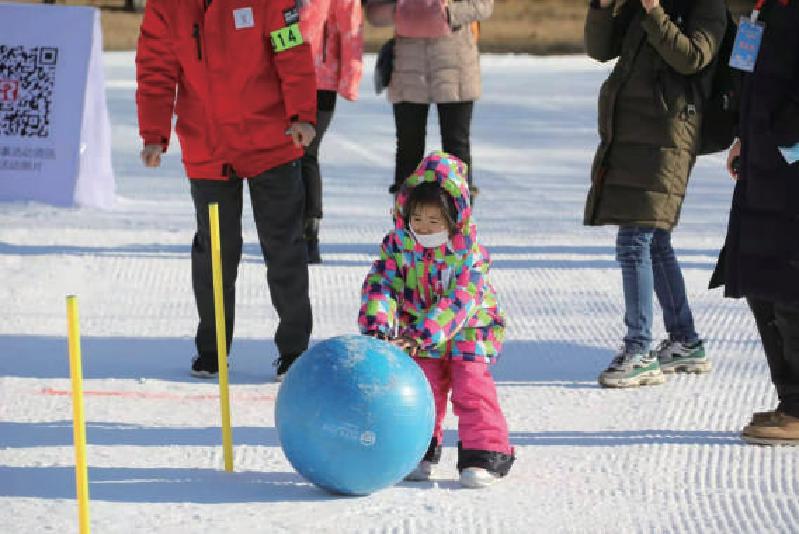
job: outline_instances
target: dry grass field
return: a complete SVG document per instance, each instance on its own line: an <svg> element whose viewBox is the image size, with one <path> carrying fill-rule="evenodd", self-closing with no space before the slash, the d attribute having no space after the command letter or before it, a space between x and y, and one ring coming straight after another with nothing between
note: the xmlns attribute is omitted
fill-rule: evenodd
<svg viewBox="0 0 799 534"><path fill-rule="evenodd" d="M493 16L481 25L480 49L487 52L509 52L539 54L579 53L583 51L582 36L583 26L588 0L495 0L495 8ZM141 15L122 11L124 0L62 0L58 3L78 5L93 5L102 8L102 22L104 34L104 45L106 50L129 50L135 47ZM374 28L368 25L365 30L366 46L367 51L374 51L391 35L391 30ZM754 3L749 0L728 0L734 13L742 12ZM37 3L37 0L20 0L26 3Z"/></svg>

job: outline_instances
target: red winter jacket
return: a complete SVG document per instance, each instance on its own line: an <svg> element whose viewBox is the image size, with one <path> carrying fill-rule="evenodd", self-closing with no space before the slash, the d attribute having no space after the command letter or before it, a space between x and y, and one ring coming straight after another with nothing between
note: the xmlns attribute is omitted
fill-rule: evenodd
<svg viewBox="0 0 799 534"><path fill-rule="evenodd" d="M172 113L177 115L176 131L181 145L187 176L194 179L225 179L231 167L240 176L250 177L301 157L303 153L285 133L292 120L316 123L316 84L310 45L301 42L295 0L211 0L206 10L206 0L148 0L136 53L137 79L136 99L141 137L145 144L160 144L166 149L169 143Z"/></svg>

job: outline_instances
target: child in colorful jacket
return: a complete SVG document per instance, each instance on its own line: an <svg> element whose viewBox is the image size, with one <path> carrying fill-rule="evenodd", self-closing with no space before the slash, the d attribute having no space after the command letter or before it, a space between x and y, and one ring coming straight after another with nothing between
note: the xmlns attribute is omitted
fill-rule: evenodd
<svg viewBox="0 0 799 534"><path fill-rule="evenodd" d="M434 433L427 454L406 480L428 480L440 456L448 394L451 389L454 413L458 416L458 467L461 484L467 487L485 487L507 474L515 458L509 442L506 422L498 402L495 385L488 369L499 353L504 335L504 317L498 306L495 292L487 277L490 261L487 250L476 241L476 228L471 212L465 164L455 157L443 152L434 152L424 159L399 190L394 211L395 228L382 241L379 259L375 261L363 285L362 304L358 320L362 333L387 339L410 353L428 378L436 404Z"/></svg>

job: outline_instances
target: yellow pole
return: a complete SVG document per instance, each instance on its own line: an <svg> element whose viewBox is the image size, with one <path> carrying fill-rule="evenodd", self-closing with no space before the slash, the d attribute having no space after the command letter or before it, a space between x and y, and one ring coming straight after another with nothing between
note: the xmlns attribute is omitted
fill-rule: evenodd
<svg viewBox="0 0 799 534"><path fill-rule="evenodd" d="M76 484L79 513L79 533L84 534L90 533L89 522L89 500L86 452L86 437L83 400L81 354L79 320L77 296L70 295L66 297L68 324L68 338L73 408L73 434L76 469Z"/></svg>
<svg viewBox="0 0 799 534"><path fill-rule="evenodd" d="M222 422L223 447L225 471L233 472L232 434L230 422L230 409L228 375L225 320L223 289L218 203L210 203L209 208L209 217L210 221L213 283L219 375L220 401L220 407Z"/></svg>

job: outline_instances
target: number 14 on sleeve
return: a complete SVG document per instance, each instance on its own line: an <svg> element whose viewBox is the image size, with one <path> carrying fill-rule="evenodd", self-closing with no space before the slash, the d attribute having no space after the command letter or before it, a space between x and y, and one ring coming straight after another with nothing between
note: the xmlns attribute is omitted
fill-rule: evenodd
<svg viewBox="0 0 799 534"><path fill-rule="evenodd" d="M271 32L270 36L273 49L275 53L279 53L300 45L304 43L300 30L298 22Z"/></svg>

